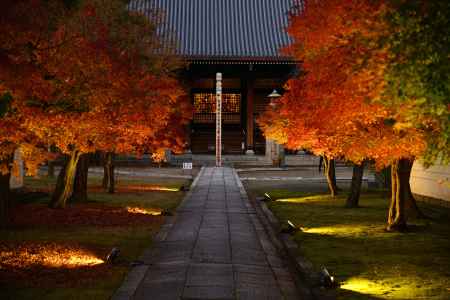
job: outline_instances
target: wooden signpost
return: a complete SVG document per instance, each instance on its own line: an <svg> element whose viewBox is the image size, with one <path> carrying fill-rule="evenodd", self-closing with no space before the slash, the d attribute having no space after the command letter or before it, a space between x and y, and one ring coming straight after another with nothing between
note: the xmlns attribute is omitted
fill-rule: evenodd
<svg viewBox="0 0 450 300"><path fill-rule="evenodd" d="M221 167L222 165L222 156L221 158L222 150L222 73L216 73L216 167Z"/></svg>

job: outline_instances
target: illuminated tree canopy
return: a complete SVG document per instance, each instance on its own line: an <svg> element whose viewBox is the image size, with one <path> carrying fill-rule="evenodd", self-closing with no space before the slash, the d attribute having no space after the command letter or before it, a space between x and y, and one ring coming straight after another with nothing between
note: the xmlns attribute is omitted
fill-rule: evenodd
<svg viewBox="0 0 450 300"><path fill-rule="evenodd" d="M259 120L266 135L293 149L306 148L319 155L331 158L344 158L357 164L370 159L380 168L391 165L393 172L393 195L389 221L389 228L403 228L406 224L404 208L407 202L414 202L409 187L409 176L413 160L417 157L435 158L439 155L447 157L448 147L444 146L448 137L448 89L438 87L448 86L448 74L443 71L438 84L426 84L426 74L420 71L424 66L423 58L417 59L422 65L417 66L409 56L419 53L433 59L442 45L448 42L444 35L433 36L441 42L435 42L428 53L420 50L420 43L417 47L406 36L415 24L433 20L422 17L444 5L442 1L435 5L405 5L409 1L394 4L383 1L351 1L333 0L329 1L305 1L304 10L293 16L288 30L295 42L287 51L301 62L302 74L290 81L287 92L279 102ZM436 61L445 62L448 69L448 55L443 55ZM408 89L408 85L415 85L422 80L422 88ZM427 100L423 99L424 95L433 91L438 91ZM436 26L443 25L443 18L437 18ZM425 109L426 103L435 103ZM425 26L428 31L436 30ZM427 65L430 77L431 68ZM409 91L402 93L402 88ZM407 71L414 68L414 72Z"/></svg>
<svg viewBox="0 0 450 300"><path fill-rule="evenodd" d="M1 137L2 153L10 153L13 149L31 144L33 149L55 147L69 158L53 196L53 206L62 208L71 196L77 163L82 154L97 151L140 154L166 148L181 149L184 145L184 133L182 129L190 117L190 110L185 93L177 78L176 71L181 62L171 54L169 45L160 39L157 33L158 19L151 20L141 15L129 12L123 2L118 0L60 1L31 1L2 1L1 8L3 15L0 25L0 66L0 94L10 94L10 107L0 122L9 122L8 134ZM33 167L28 163L28 171L33 172L45 156L28 155L26 161L34 161ZM31 138L36 140L29 144Z"/></svg>

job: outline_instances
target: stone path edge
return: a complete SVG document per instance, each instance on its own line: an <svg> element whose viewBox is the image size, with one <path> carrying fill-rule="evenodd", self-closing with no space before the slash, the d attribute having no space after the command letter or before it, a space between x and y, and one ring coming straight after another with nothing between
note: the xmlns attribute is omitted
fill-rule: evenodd
<svg viewBox="0 0 450 300"><path fill-rule="evenodd" d="M253 199L249 199L249 203L254 206L258 218L263 226L271 241L275 246L280 254L288 259L289 263L289 268L292 275L294 275L294 281L302 299L303 300L310 300L323 299L314 297L310 287L305 285L302 273L297 269L295 256L287 250L284 240L280 238L279 234L281 227L277 219L267 207L264 202ZM248 197L244 186L240 180L237 180L242 195ZM235 176L239 179L237 172L235 172ZM335 300L326 298L326 300ZM292 243L297 246L293 241Z"/></svg>
<svg viewBox="0 0 450 300"><path fill-rule="evenodd" d="M298 255L298 250L299 246L294 242L289 234L281 233L282 226L279 221L268 207L265 202L255 199L254 202L258 212L262 214L265 219L264 226L269 226L268 230L271 231L270 237L278 240L273 244L282 245L282 251L286 254L289 261L290 262L291 272L298 275L296 279L297 287L305 300L336 300L336 292L333 290L326 290L317 286L318 279L317 272L314 271L312 263L304 257ZM307 286L304 285L306 281Z"/></svg>
<svg viewBox="0 0 450 300"><path fill-rule="evenodd" d="M151 265L143 264L131 267L124 280L122 284L115 292L111 298L111 300L130 300L134 295L139 285L143 279L148 270ZM164 241L173 224L175 223L176 215L175 216L167 217L165 222L158 233L153 240L153 243L158 242ZM203 173L206 167L202 167L198 173L196 177L191 184L188 192L184 197L180 205L187 199L188 199L194 188L197 184L200 177ZM143 256L147 251L152 251L152 246L144 251Z"/></svg>

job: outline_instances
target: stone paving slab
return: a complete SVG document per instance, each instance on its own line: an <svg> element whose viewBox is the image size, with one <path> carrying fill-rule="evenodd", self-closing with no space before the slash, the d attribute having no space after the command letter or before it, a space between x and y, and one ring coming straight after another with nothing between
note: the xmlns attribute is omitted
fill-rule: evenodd
<svg viewBox="0 0 450 300"><path fill-rule="evenodd" d="M196 300L205 299L212 300L210 299L223 300L231 300L235 299L234 292L233 288L228 286L186 286L183 295L181 299L186 300Z"/></svg>
<svg viewBox="0 0 450 300"><path fill-rule="evenodd" d="M253 300L274 299L300 299L292 277L283 258L279 254L269 238L257 216L255 210L249 201L242 184L234 169L225 167L221 168L209 167L201 170L191 189L177 210L177 214L172 223L165 227L165 231L151 250L145 252L142 257L146 267L141 266L135 277L139 280L135 293L130 296L130 284L112 299L150 299L154 300L165 299L228 299L232 300L243 299Z"/></svg>

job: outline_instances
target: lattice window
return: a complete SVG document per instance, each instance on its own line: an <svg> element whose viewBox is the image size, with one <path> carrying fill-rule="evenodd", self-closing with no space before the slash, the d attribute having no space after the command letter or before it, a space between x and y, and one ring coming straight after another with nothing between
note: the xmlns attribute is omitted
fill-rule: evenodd
<svg viewBox="0 0 450 300"><path fill-rule="evenodd" d="M194 96L194 122L199 123L211 123L215 122L216 100L216 95L213 93L195 93ZM240 123L241 101L241 94L233 94L227 93L222 95L222 105L223 123L229 123L238 124Z"/></svg>

